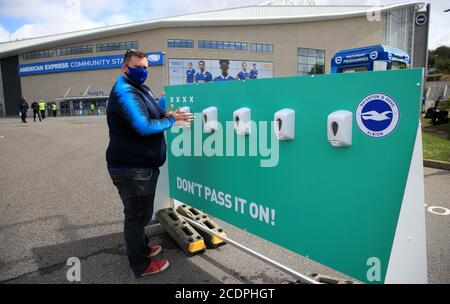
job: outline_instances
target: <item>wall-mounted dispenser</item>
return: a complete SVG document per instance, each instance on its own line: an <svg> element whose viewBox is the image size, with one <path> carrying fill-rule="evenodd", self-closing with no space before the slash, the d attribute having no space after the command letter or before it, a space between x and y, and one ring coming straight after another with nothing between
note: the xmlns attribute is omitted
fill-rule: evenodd
<svg viewBox="0 0 450 304"><path fill-rule="evenodd" d="M190 123L183 122L179 121L176 121L175 124L176 126L187 127L185 128L190 128ZM184 106L179 109L183 112L190 113L191 113L190 111L190 107L188 106Z"/></svg>
<svg viewBox="0 0 450 304"><path fill-rule="evenodd" d="M235 129L237 134L240 135L246 135L251 133L251 111L248 107L243 107L233 112L234 129Z"/></svg>
<svg viewBox="0 0 450 304"><path fill-rule="evenodd" d="M328 115L327 124L327 134L328 140L332 146L337 147L344 147L352 145L352 112L344 110L340 110L332 113Z"/></svg>
<svg viewBox="0 0 450 304"><path fill-rule="evenodd" d="M293 140L295 135L295 111L291 109L286 108L276 112L274 115L274 130L276 135L279 140Z"/></svg>
<svg viewBox="0 0 450 304"><path fill-rule="evenodd" d="M218 117L217 112L217 108L215 107L208 107L202 111L202 117L204 128L204 132L209 133L214 132L218 127L218 120L217 122Z"/></svg>

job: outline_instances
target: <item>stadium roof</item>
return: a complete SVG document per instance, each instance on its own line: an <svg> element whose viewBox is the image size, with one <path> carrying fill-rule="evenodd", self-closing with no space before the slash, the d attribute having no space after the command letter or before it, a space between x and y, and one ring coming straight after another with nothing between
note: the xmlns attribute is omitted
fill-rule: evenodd
<svg viewBox="0 0 450 304"><path fill-rule="evenodd" d="M64 33L33 38L0 43L0 58L11 56L33 51L43 50L69 44L74 44L89 40L154 29L179 27L194 26L244 25L249 25L291 23L327 20L362 16L378 10L384 11L414 6L420 8L424 7L424 2L405 2L381 6L354 6L330 5L326 6L318 5L280 5L276 3L285 3L291 1L270 1L258 6L248 6L211 11L164 18L143 21Z"/></svg>

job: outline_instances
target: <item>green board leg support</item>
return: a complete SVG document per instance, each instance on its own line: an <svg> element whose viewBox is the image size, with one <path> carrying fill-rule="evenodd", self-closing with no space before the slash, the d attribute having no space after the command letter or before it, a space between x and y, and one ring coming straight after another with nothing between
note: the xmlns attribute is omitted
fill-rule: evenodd
<svg viewBox="0 0 450 304"><path fill-rule="evenodd" d="M156 214L156 218L172 238L185 253L190 256L204 252L206 248L205 243L203 238L190 224L183 220L179 214L172 208L166 208L164 209L160 209Z"/></svg>
<svg viewBox="0 0 450 304"><path fill-rule="evenodd" d="M320 283L327 284L356 284L356 282L352 280L343 279L325 275L318 274L316 273L312 273L310 276L311 278Z"/></svg>
<svg viewBox="0 0 450 304"><path fill-rule="evenodd" d="M182 215L189 218L194 221L200 224L205 226L211 230L222 236L226 237L227 236L223 228L222 228L207 214L197 209L187 205L183 204L177 208L177 212ZM223 240L213 235L211 235L199 229L194 228L204 238L208 247L213 249L226 244Z"/></svg>

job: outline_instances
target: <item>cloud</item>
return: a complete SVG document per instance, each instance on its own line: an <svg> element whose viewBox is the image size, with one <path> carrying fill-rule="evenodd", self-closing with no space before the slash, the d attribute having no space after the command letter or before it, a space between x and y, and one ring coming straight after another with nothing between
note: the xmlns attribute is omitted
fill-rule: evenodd
<svg viewBox="0 0 450 304"><path fill-rule="evenodd" d="M447 1L432 1L431 4L430 29L429 30L429 48L434 49L442 45L450 46L450 12L445 12L443 11L450 8L450 3Z"/></svg>
<svg viewBox="0 0 450 304"><path fill-rule="evenodd" d="M9 1L0 0L0 18L5 17L25 20L24 24L18 28L8 30L6 24L0 24L0 41L6 41L10 39L21 39L105 26L191 13L248 5L257 5L265 0L230 0L212 1L190 0L144 0L131 2L127 0L22 0ZM450 13L443 13L445 9L450 8L447 0L433 0L430 5L432 6L429 43L431 49L443 44L450 45ZM358 4L375 5L393 3L393 0L368 0L364 1L350 0L315 0L315 4L325 5L336 4L342 5L346 4L351 5Z"/></svg>
<svg viewBox="0 0 450 304"><path fill-rule="evenodd" d="M3 41L8 41L10 37L9 38L10 33L1 25L0 26L0 42Z"/></svg>
<svg viewBox="0 0 450 304"><path fill-rule="evenodd" d="M16 0L12 2L0 1L0 16L25 20L25 24L16 29L7 31L3 25L0 32L0 41L7 41L11 39L22 39L99 27L120 24L169 16L243 5L241 0L210 1L206 2L195 0L175 0L171 1L149 0L136 1L131 4L128 0L67 0L63 1L51 0ZM250 0L247 5L260 3L260 0Z"/></svg>
<svg viewBox="0 0 450 304"><path fill-rule="evenodd" d="M104 25L103 23L94 21L83 14L78 1L66 0L68 1L22 0L17 0L14 2L0 5L0 17L5 16L9 18L17 18L25 20L26 23L8 33L7 41L11 36L11 39L21 39L47 35L96 27ZM5 42L5 34L0 37Z"/></svg>

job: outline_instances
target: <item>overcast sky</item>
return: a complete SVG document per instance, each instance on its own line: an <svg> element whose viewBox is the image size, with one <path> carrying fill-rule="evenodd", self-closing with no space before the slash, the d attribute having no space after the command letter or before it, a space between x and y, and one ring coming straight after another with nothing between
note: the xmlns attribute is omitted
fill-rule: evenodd
<svg viewBox="0 0 450 304"><path fill-rule="evenodd" d="M0 0L0 41L7 41L11 39L20 39L103 26L138 21L202 11L257 4L264 2L264 0L144 0L135 1L119 0ZM429 47L433 49L441 45L450 46L450 12L442 12L450 7L450 0L430 0L432 8ZM368 4L372 5L401 2L396 0L370 0L366 1L344 0L304 0L305 3L313 1L318 5L335 4ZM134 3L129 7L127 3Z"/></svg>

